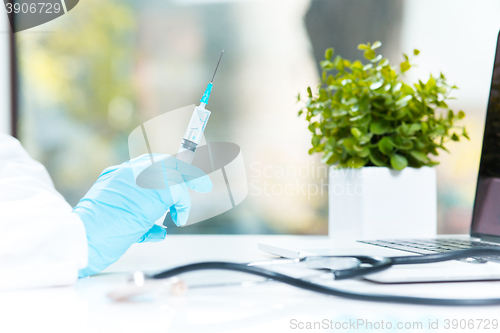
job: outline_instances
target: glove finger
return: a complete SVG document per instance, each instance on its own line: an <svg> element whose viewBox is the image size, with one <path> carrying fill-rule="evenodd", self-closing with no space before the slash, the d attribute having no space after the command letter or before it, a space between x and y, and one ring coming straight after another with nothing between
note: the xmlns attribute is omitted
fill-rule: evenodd
<svg viewBox="0 0 500 333"><path fill-rule="evenodd" d="M140 238L137 242L137 243L150 242L158 242L165 239L166 235L166 229L157 225L153 225L153 227Z"/></svg>
<svg viewBox="0 0 500 333"><path fill-rule="evenodd" d="M168 180L170 199L172 204L170 208L170 211L172 219L177 226L181 226L186 224L188 218L191 205L190 195L187 184L183 179L182 175L178 172L174 170L168 170L166 173L166 179Z"/></svg>
<svg viewBox="0 0 500 333"><path fill-rule="evenodd" d="M182 226L186 224L188 219L191 206L191 202L189 192L187 187L185 183L182 183L171 187L171 193L173 200L174 204L170 207L171 217L174 222L178 227Z"/></svg>
<svg viewBox="0 0 500 333"><path fill-rule="evenodd" d="M181 174L184 183L186 183L187 187L200 193L206 193L212 191L212 183L209 177L200 169L196 167L170 156L162 160L166 169L175 170Z"/></svg>

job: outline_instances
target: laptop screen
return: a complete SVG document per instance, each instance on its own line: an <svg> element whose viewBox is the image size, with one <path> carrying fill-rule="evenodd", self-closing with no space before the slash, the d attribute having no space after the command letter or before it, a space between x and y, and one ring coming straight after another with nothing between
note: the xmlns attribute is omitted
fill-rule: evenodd
<svg viewBox="0 0 500 333"><path fill-rule="evenodd" d="M499 36L493 70L492 80L488 105L480 164L471 229L471 235L476 236L482 236L487 235L500 237L500 34Z"/></svg>

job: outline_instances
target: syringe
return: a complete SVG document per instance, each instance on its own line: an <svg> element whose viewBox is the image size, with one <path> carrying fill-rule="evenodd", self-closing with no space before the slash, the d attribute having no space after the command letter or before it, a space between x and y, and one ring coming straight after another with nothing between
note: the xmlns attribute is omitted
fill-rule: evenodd
<svg viewBox="0 0 500 333"><path fill-rule="evenodd" d="M205 107L208 102L213 85L213 81L222 57L224 52L223 49L221 54L214 73L212 79L208 85L200 101L200 105L195 108L184 136L180 147L176 157L185 162L191 164L193 160L195 153L202 136L211 113L209 110L205 109Z"/></svg>

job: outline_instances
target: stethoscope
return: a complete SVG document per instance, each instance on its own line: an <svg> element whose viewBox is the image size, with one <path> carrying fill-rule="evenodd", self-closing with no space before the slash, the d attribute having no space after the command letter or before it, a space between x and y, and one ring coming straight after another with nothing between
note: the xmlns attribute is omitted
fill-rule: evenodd
<svg viewBox="0 0 500 333"><path fill-rule="evenodd" d="M216 261L195 263L176 267L153 275L147 275L141 272L134 273L129 286L112 292L108 296L116 300L125 300L135 296L153 292L161 292L169 289L171 294L181 295L187 290L187 286L177 276L189 272L205 270L221 270L241 272L262 277L268 280L284 283L299 288L323 294L358 300L410 304L437 305L469 306L486 305L500 305L500 298L476 299L461 299L431 298L361 293L347 291L318 283L309 277L305 278L295 278L263 267L278 265L287 265L292 264L320 272L313 277L317 278L335 280L358 278L385 270L393 266L400 265L432 263L458 259L496 255L500 255L500 249L478 248L461 250L425 255L387 257L367 256L314 256L291 259L280 259L247 263L220 262Z"/></svg>

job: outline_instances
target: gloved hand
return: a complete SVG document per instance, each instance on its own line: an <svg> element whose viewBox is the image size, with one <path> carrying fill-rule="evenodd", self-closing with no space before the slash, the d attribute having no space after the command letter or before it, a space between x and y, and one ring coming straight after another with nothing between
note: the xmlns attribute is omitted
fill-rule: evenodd
<svg viewBox="0 0 500 333"><path fill-rule="evenodd" d="M160 155L153 155L156 164L152 165L150 155L145 155L117 166L113 166L104 170L96 182L73 210L83 222L86 229L89 255L87 268L80 270L79 276L82 277L94 274L104 269L122 256L133 243L138 242L164 240L167 231L154 223L164 215L169 208L173 220L177 226L184 225L187 221L191 204L188 188L201 193L209 192L212 188L212 184L208 176L201 170L168 155ZM138 179L136 184L136 176L146 169Z"/></svg>

